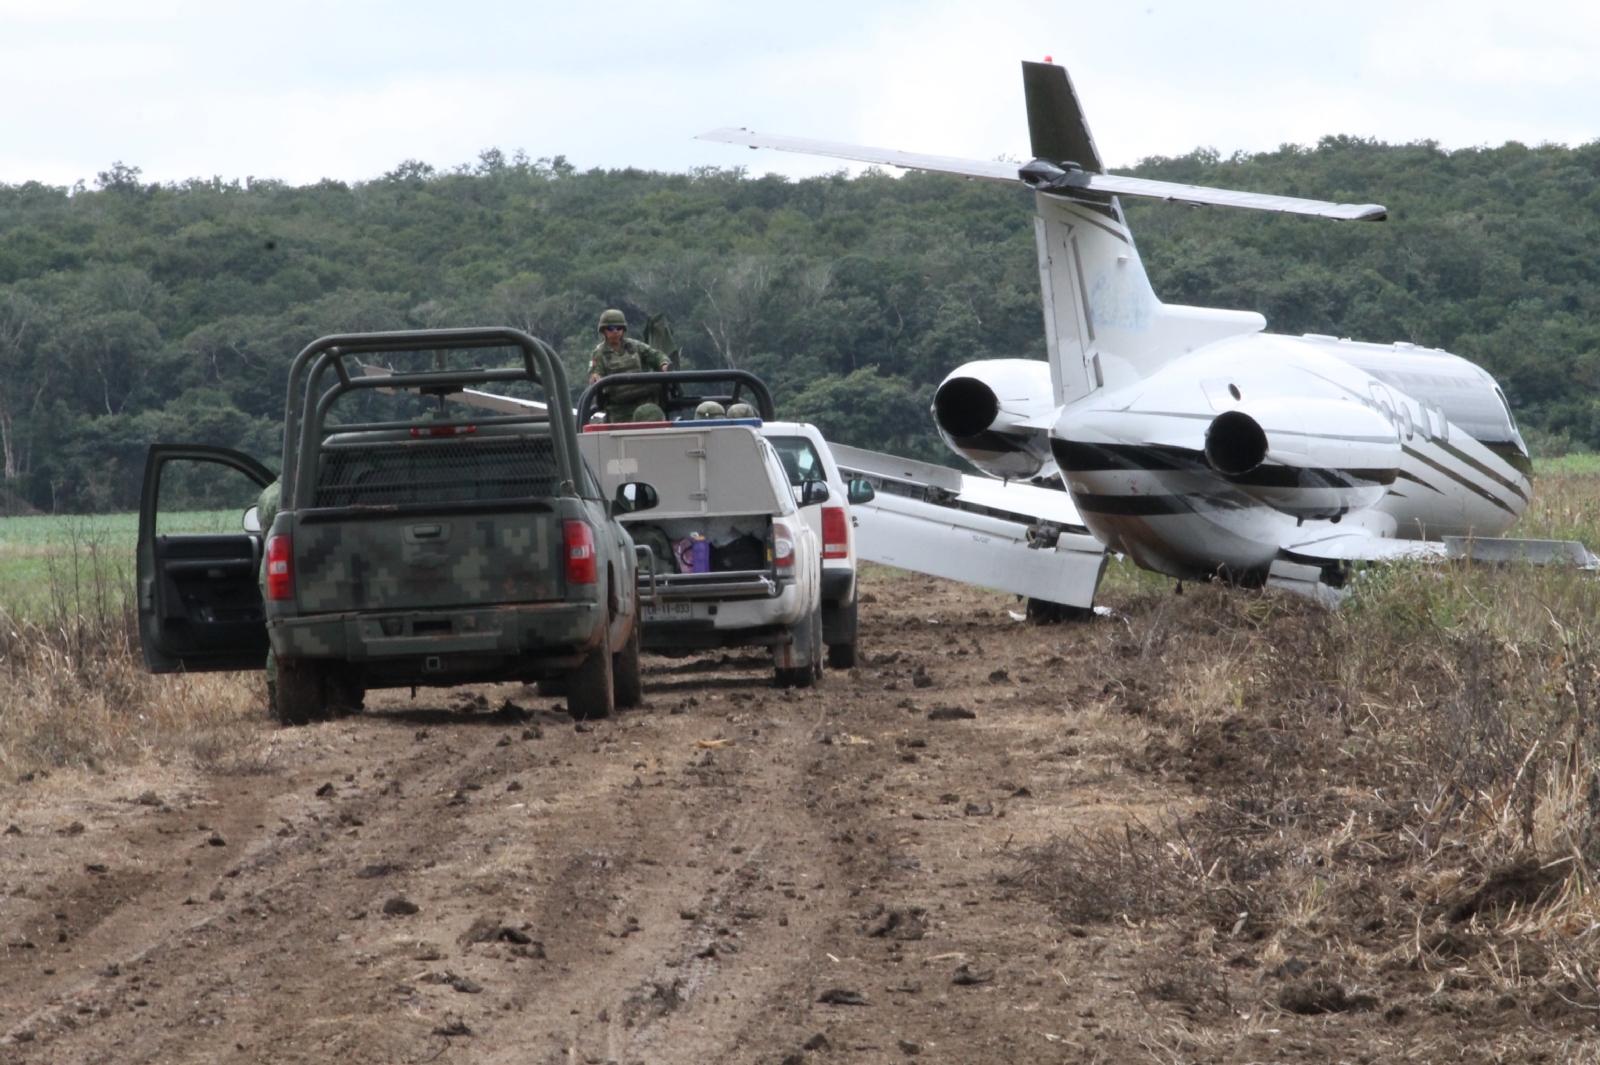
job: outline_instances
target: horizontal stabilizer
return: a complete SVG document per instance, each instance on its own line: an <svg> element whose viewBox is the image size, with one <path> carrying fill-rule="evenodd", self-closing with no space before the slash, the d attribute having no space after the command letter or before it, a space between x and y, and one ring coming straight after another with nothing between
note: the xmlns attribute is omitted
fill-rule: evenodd
<svg viewBox="0 0 1600 1065"><path fill-rule="evenodd" d="M954 174L974 178L1012 182L1021 181L1016 165L1003 162L983 162L952 157L858 146L845 143L756 133L744 129L722 128L699 135L696 139L715 141L754 148L767 148L798 153L853 160L868 163Z"/></svg>
<svg viewBox="0 0 1600 1065"><path fill-rule="evenodd" d="M700 135L698 139L852 160L866 163L946 173L973 178L1012 182L1026 181L1041 191L1069 196L1078 191L1139 197L1199 205L1223 206L1316 216L1339 220L1384 220L1387 208L1373 204L1347 204L1205 187L1061 168L1037 161L1022 168L1006 162L989 162L761 133L723 127Z"/></svg>

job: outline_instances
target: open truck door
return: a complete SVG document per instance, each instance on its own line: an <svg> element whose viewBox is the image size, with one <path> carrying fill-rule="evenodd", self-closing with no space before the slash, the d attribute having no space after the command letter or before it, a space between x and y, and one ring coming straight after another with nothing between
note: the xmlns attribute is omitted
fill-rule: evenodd
<svg viewBox="0 0 1600 1065"><path fill-rule="evenodd" d="M260 492L276 475L253 457L228 448L158 443L149 448L142 487L136 564L140 639L147 667L154 673L263 669L269 646L258 577L264 536L254 509Z"/></svg>

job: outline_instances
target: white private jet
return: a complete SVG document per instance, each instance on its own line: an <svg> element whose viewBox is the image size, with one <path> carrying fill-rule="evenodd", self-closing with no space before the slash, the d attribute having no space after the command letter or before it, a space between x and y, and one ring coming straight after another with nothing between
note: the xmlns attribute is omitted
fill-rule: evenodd
<svg viewBox="0 0 1600 1065"><path fill-rule="evenodd" d="M1529 503L1531 464L1503 393L1485 370L1452 354L1407 343L1372 345L1329 336L1269 334L1260 313L1167 305L1154 295L1119 203L1119 195L1293 213L1346 221L1382 221L1385 208L1204 188L1107 174L1065 69L1049 63L1022 63L1033 159L1025 165L973 161L719 128L701 139L1025 184L1035 189L1037 239L1048 361L1006 359L971 362L954 370L938 388L931 411L945 442L979 469L1006 482L1063 480L1076 514L1030 489L1010 506L970 478L941 488L906 472L903 460L854 452L839 464L878 479L880 510L860 517L865 556L964 580L973 558L913 533L915 523L985 525L964 515L1011 520L1014 545L1028 528L1027 547L1056 547L1055 532L1083 533L1153 571L1177 577L1281 584L1316 595L1340 584L1349 562L1456 556L1597 563L1581 545L1546 541L1485 541L1511 528ZM1102 563L1077 534L1059 563L1076 571L1059 603L1080 612L1090 606ZM1032 573L1014 582L981 581L1048 600Z"/></svg>

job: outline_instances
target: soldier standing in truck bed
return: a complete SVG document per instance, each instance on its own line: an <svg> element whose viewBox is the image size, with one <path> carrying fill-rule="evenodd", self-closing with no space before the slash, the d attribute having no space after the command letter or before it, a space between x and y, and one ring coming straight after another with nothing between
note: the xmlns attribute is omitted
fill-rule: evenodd
<svg viewBox="0 0 1600 1065"><path fill-rule="evenodd" d="M595 347L591 359L589 380L591 384L615 374L671 370L671 363L666 355L648 344L626 337L626 318L621 310L607 309L600 317L599 326L602 342ZM639 384L617 385L603 391L601 397L608 424L638 420L634 412L643 405L655 405L661 396L658 386Z"/></svg>

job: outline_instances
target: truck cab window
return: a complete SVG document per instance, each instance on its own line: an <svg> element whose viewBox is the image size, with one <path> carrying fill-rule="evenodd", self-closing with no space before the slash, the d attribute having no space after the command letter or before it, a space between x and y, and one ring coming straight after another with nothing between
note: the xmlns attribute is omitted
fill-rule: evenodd
<svg viewBox="0 0 1600 1065"><path fill-rule="evenodd" d="M778 454L792 486L801 486L807 481L826 480L827 476L822 460L810 441L804 437L794 436L774 436L767 438Z"/></svg>

